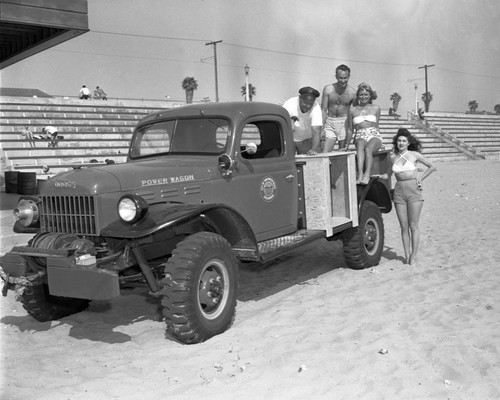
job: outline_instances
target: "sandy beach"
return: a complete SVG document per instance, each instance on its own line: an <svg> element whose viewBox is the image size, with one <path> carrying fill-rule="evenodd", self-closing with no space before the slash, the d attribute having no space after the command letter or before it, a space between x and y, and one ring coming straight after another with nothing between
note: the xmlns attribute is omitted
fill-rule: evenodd
<svg viewBox="0 0 500 400"><path fill-rule="evenodd" d="M156 300L149 296L146 288L125 289L122 296L109 302L92 302L88 310L57 321L41 323L28 316L11 291L0 302L1 366L0 398L6 400L215 399L453 399L496 399L500 398L500 193L500 161L436 162L438 170L423 182L425 201L420 222L421 238L419 264L415 269L402 263L403 249L395 210L385 216L385 247L380 266L360 271L347 269L343 258L341 244L320 241L299 249L269 265L241 267L240 288L235 321L228 331L201 344L183 346L166 336ZM1 255L15 244L24 244L32 235L11 235L11 206L4 201L0 215L2 231Z"/></svg>

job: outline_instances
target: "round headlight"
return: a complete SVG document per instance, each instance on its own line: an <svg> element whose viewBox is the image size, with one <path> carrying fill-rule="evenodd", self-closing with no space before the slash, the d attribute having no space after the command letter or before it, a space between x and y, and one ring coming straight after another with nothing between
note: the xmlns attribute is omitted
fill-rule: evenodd
<svg viewBox="0 0 500 400"><path fill-rule="evenodd" d="M16 207L13 211L15 219L20 222L23 226L28 227L34 225L38 222L39 214L38 206L34 201L26 199L20 199Z"/></svg>
<svg viewBox="0 0 500 400"><path fill-rule="evenodd" d="M134 223L141 219L146 213L148 209L148 205L146 201L141 197L136 195L125 195L119 200L118 207L118 214L122 220L128 223Z"/></svg>

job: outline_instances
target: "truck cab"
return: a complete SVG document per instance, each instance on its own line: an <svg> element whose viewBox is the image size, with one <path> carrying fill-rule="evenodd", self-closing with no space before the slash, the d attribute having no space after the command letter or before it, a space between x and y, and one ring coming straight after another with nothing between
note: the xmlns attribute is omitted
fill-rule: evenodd
<svg viewBox="0 0 500 400"><path fill-rule="evenodd" d="M288 113L280 107L254 103L249 107L245 107L246 112L217 103L204 106L199 112L193 112L191 107L157 113L140 122L133 137L128 160L133 165L160 161L181 166L193 187L181 200L176 192L176 199L188 203L223 203L237 210L249 224L258 242L296 230L298 192L293 143L287 134L289 128ZM146 181L140 189L144 192L154 190L158 202L172 184L171 168L164 168L164 175L154 182Z"/></svg>

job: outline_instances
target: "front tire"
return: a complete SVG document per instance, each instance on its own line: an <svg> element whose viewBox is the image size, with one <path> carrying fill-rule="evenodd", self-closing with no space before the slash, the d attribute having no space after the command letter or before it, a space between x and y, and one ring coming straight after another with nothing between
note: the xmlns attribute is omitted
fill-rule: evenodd
<svg viewBox="0 0 500 400"><path fill-rule="evenodd" d="M343 234L343 245L344 255L348 266L353 269L364 269L378 265L380 261L384 244L384 227L382 215L377 205L371 201L364 201L360 209L359 226L356 228L352 228Z"/></svg>
<svg viewBox="0 0 500 400"><path fill-rule="evenodd" d="M161 302L168 333L181 342L189 344L202 342L228 329L234 319L238 286L238 261L234 255L230 244L220 235L208 232L198 232L178 243L166 265L164 278L161 282L162 286L161 292L163 297Z"/></svg>
<svg viewBox="0 0 500 400"><path fill-rule="evenodd" d="M56 320L83 311L88 307L90 300L53 296L49 294L48 285L43 282L41 276L38 276L28 285L24 288L18 299L30 316L41 322Z"/></svg>

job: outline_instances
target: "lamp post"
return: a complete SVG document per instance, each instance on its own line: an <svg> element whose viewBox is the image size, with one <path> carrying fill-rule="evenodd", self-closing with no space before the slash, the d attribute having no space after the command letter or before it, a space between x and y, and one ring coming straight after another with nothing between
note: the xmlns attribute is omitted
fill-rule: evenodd
<svg viewBox="0 0 500 400"><path fill-rule="evenodd" d="M418 115L418 96L417 92L418 86L415 82L414 89L415 87L415 115Z"/></svg>
<svg viewBox="0 0 500 400"><path fill-rule="evenodd" d="M249 100L249 72L250 68L247 63L244 68L245 72L245 101L248 102Z"/></svg>

